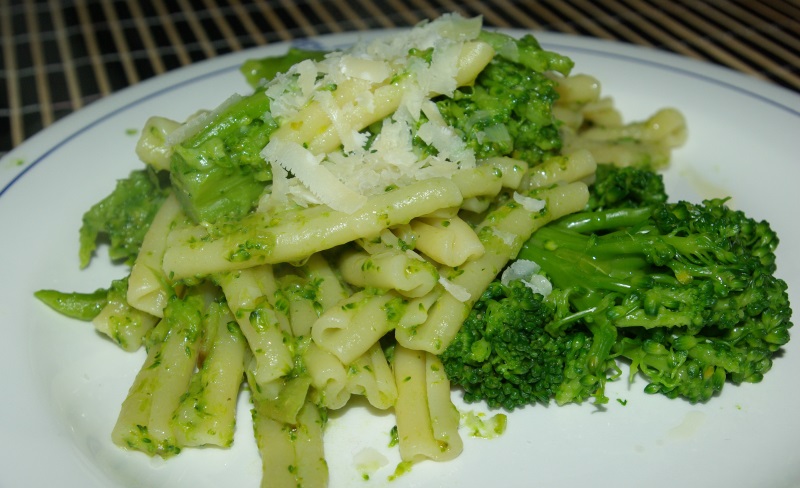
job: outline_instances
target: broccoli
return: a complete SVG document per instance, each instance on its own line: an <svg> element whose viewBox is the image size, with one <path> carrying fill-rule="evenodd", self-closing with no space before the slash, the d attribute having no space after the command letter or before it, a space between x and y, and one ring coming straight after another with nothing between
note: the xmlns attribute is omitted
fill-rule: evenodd
<svg viewBox="0 0 800 488"><path fill-rule="evenodd" d="M478 76L473 85L460 88L451 97L439 97L436 101L439 110L444 118L475 152L478 158L508 156L523 160L532 166L549 156L558 154L562 146L557 122L552 113L552 106L558 96L554 82L544 74L552 71L567 75L574 64L569 58L542 49L535 38L529 35L516 39L501 33L483 31L479 38L493 46L497 54L489 64Z"/></svg>
<svg viewBox="0 0 800 488"><path fill-rule="evenodd" d="M583 401L592 396L599 405L605 402L604 383L619 371L616 360L630 362L631 379L640 371L648 381L644 391L703 403L719 392L725 383L759 382L771 367L774 354L788 342L791 314L786 283L774 275L778 238L767 222L757 221L715 199L693 204L684 201L668 203L661 175L644 168L600 166L586 210L565 217L538 230L523 247L517 258L536 262L554 289L545 297L515 280L506 285L496 280L474 306L469 317L441 357L450 380L464 389L466 402L486 401L489 406L510 409L555 399L558 404Z"/></svg>
<svg viewBox="0 0 800 488"><path fill-rule="evenodd" d="M697 204L681 201L604 208L574 214L539 230L525 245L518 256L538 263L556 289L567 290L574 315L549 324L545 329L556 335L572 320L579 320L594 328L603 323L615 329L618 337L609 354L630 360L632 375L639 371L650 381L645 390L702 403L721 390L727 379L733 383L758 382L771 367L773 354L788 342L791 312L786 283L774 275L778 237L767 222L754 220L741 211L729 209L724 199L713 199Z"/></svg>
<svg viewBox="0 0 800 488"><path fill-rule="evenodd" d="M271 169L261 156L260 151L267 144L270 135L279 125L269 114L269 99L264 90L259 90L248 96L234 99L219 112L214 112L210 119L200 131L175 147L171 156L170 171L173 188L185 211L196 222L214 222L226 218L239 218L250 212L272 177Z"/></svg>
<svg viewBox="0 0 800 488"><path fill-rule="evenodd" d="M594 396L596 403L605 403L607 399L604 394L606 375L616 369L614 361L606 354L598 358L592 344L595 339L587 329L576 327L566 334L552 335L544 329L562 314L554 301L546 300L518 279L503 285L498 279L490 285L473 307L467 319L454 339L440 356L450 382L463 388L465 402L485 401L491 408L500 407L510 410L530 404L539 403L546 404L553 398L558 404L579 403ZM614 341L615 336L598 337L597 342Z"/></svg>
<svg viewBox="0 0 800 488"><path fill-rule="evenodd" d="M88 293L72 292L62 292L57 290L47 289L38 290L33 295L54 310L68 317L85 321L91 321L101 312L108 302L109 289L100 288L92 292Z"/></svg>
<svg viewBox="0 0 800 488"><path fill-rule="evenodd" d="M635 208L667 202L668 198L662 176L658 173L641 168L633 167L618 167L611 164L598 164L595 173L595 178L587 205L587 210L601 210L609 208Z"/></svg>
<svg viewBox="0 0 800 488"><path fill-rule="evenodd" d="M168 193L166 185L152 169L132 171L128 178L119 180L111 194L91 207L83 216L80 231L80 242L79 255L81 268L85 268L90 262L100 237L107 237L109 241L109 255L112 260L119 260L131 265L136 258L147 230Z"/></svg>
<svg viewBox="0 0 800 488"><path fill-rule="evenodd" d="M282 55L250 59L247 60L241 65L240 70L248 84L255 89L272 79L278 74L287 71L294 65L304 60L321 61L325 56L327 51L315 50L310 50L294 47L290 47L286 53Z"/></svg>

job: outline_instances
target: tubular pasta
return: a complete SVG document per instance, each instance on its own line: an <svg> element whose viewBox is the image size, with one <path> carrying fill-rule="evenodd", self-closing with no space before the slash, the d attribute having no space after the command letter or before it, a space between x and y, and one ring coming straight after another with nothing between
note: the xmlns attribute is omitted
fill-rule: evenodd
<svg viewBox="0 0 800 488"><path fill-rule="evenodd" d="M257 365L255 374L259 384L263 386L287 373L293 365L293 359L284 339L284 335L288 333L279 317L283 314L277 313L265 294L274 280L270 267L260 267L226 274L219 276L219 282L231 310L242 331L255 358Z"/></svg>
<svg viewBox="0 0 800 488"><path fill-rule="evenodd" d="M395 327L400 315L400 308L404 306L402 297L393 291L382 293L360 291L323 313L312 327L312 338L318 346L332 353L344 364L349 364L363 354L384 335Z"/></svg>
<svg viewBox="0 0 800 488"><path fill-rule="evenodd" d="M457 217L443 219L428 217L416 218L410 222L410 230L416 234L416 249L438 263L453 267L459 266L468 260L479 258L485 251L484 247L474 230L465 222Z"/></svg>
<svg viewBox="0 0 800 488"><path fill-rule="evenodd" d="M160 208L146 234L136 260L131 269L128 287L127 298L129 304L133 307L157 317L163 317L163 310L172 291L169 281L162 268L162 260L167 244L167 236L173 223L183 215L180 205L174 194L170 193Z"/></svg>
<svg viewBox="0 0 800 488"><path fill-rule="evenodd" d="M454 182L444 178L431 178L372 197L353 214L335 211L323 205L287 212L280 217L258 213L249 214L225 237L208 240L209 235L203 227L171 231L163 262L165 274L178 279L247 268L261 264L299 261L315 253L358 239L376 235L382 230L443 208L458 206L463 200L460 192Z"/></svg>
<svg viewBox="0 0 800 488"><path fill-rule="evenodd" d="M343 277L348 283L360 287L374 287L384 289L392 289L407 297L417 297L429 293L437 283L438 273L435 266L425 261L394 248L386 248L385 251L372 254L356 251L350 251L343 254L338 263L339 269Z"/></svg>
<svg viewBox="0 0 800 488"><path fill-rule="evenodd" d="M349 367L347 387L351 393L365 396L371 405L379 409L385 410L395 405L398 393L393 374L382 348L379 343L375 343L366 353L355 360Z"/></svg>
<svg viewBox="0 0 800 488"><path fill-rule="evenodd" d="M433 355L424 351L407 349L396 345L393 365L398 394L395 410L397 421L398 442L401 458L405 461L415 462L425 459L440 461L452 459L459 455L463 446L458 430L459 414L450 399L450 386L440 361Z"/></svg>

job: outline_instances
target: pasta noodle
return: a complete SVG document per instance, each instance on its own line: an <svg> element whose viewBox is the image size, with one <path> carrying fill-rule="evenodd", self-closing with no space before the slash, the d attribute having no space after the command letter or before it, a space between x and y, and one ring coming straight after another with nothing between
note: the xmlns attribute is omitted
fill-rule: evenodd
<svg viewBox="0 0 800 488"><path fill-rule="evenodd" d="M135 351L141 347L145 338L158 322L160 318L132 307L121 297L110 293L106 304L92 322L96 330L108 337L126 351Z"/></svg>
<svg viewBox="0 0 800 488"><path fill-rule="evenodd" d="M323 205L286 213L278 217L257 213L244 217L230 233L215 239L201 227L171 231L163 262L165 273L175 279L200 276L251 267L261 264L299 261L315 253L362 238L373 236L382 230L443 208L458 206L463 199L456 185L448 179L432 178L373 197L355 213L349 214L332 210Z"/></svg>
<svg viewBox="0 0 800 488"><path fill-rule="evenodd" d="M464 221L457 217L443 219L428 217L422 217L410 221L410 230L416 234L416 249L436 262L452 267L459 266L468 260L480 257L485 252L484 247L474 230Z"/></svg>
<svg viewBox="0 0 800 488"><path fill-rule="evenodd" d="M366 353L355 360L350 366L347 381L347 388L351 393L365 396L371 405L378 409L385 410L394 406L397 399L397 389L391 368L381 347L380 343L375 343Z"/></svg>
<svg viewBox="0 0 800 488"><path fill-rule="evenodd" d="M219 280L228 304L242 331L255 358L256 366L255 376L262 387L268 383L285 375L290 371L293 363L292 355L286 344L285 335L288 331L284 329L279 318L281 314L276 312L274 307L265 296L265 282L269 284L273 280L269 266L223 274Z"/></svg>
<svg viewBox="0 0 800 488"><path fill-rule="evenodd" d="M438 279L438 273L434 265L428 262L408 254L395 248L386 248L383 252L372 254L356 251L348 251L340 258L339 267L343 277L350 284L360 287L371 287L396 290L400 294L407 297L415 297L422 296L430 292L436 284Z"/></svg>
<svg viewBox="0 0 800 488"><path fill-rule="evenodd" d="M133 307L157 317L162 317L164 308L169 298L173 293L167 277L162 270L161 264L167 241L166 237L174 221L182 216L182 210L174 195L170 194L160 208L146 234L136 260L131 269L128 286L127 301Z"/></svg>
<svg viewBox="0 0 800 488"><path fill-rule="evenodd" d="M553 109L554 115L563 122L562 129L564 152L569 153L583 149L590 151L597 163L612 163L619 166L644 165L660 168L668 164L672 149L684 145L687 135L686 121L681 112L673 108L662 108L645 121L625 123L610 98L601 96L600 82L590 75L576 74L566 77L555 78L560 96Z"/></svg>
<svg viewBox="0 0 800 488"><path fill-rule="evenodd" d="M235 422L235 404L242 381L247 345L229 309L223 304L215 303L210 306L203 319L205 335L203 341L207 343L203 361L198 372L193 375L187 392L174 414L173 425L177 444L183 446L198 446L211 445L226 447L232 446Z"/></svg>
<svg viewBox="0 0 800 488"><path fill-rule="evenodd" d="M424 351L413 350L398 346L395 351L393 367L398 394L395 410L397 420L398 442L401 458L406 461L416 462L422 459L430 459L444 461L458 456L463 448L462 440L458 432L459 414L450 399L450 387L442 366L437 357Z"/></svg>
<svg viewBox="0 0 800 488"><path fill-rule="evenodd" d="M332 353L345 364L349 364L368 351L381 337L394 328L404 308L404 304L401 296L391 291L381 292L360 291L323 313L313 325L311 333L314 341L318 346Z"/></svg>
<svg viewBox="0 0 800 488"><path fill-rule="evenodd" d="M147 358L123 402L119 416L112 432L112 439L116 444L124 447L130 445L149 445L152 453L167 457L179 453L171 422L183 396L188 390L190 380L196 364L201 336L200 332L204 307L203 297L192 295L183 300L174 300L167 306L162 323L166 332L164 339L150 347ZM144 437L148 442L137 442Z"/></svg>

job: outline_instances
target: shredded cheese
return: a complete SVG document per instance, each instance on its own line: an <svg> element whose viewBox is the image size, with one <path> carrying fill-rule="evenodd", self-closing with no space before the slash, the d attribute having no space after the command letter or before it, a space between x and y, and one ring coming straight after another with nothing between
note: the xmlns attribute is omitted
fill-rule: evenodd
<svg viewBox="0 0 800 488"><path fill-rule="evenodd" d="M514 201L518 203L526 210L532 213L536 213L544 209L546 204L544 200L532 198L521 194L517 192L514 192L513 197Z"/></svg>
<svg viewBox="0 0 800 488"><path fill-rule="evenodd" d="M335 210L352 213L362 206L366 201L366 197L353 191L336 178L331 172L320 164L322 158L313 154L300 144L279 139L272 139L266 147L264 153L267 157L270 164L280 166L286 171L291 173L318 198Z"/></svg>
<svg viewBox="0 0 800 488"><path fill-rule="evenodd" d="M438 282L445 290L460 302L464 303L471 299L471 295L467 289L459 285L453 283L448 280L442 276L440 276Z"/></svg>
<svg viewBox="0 0 800 488"><path fill-rule="evenodd" d="M371 41L360 41L346 51L332 53L319 61L304 60L271 81L264 89L271 102L271 116L281 125L312 104L317 104L330 129L341 142L340 149L324 154L314 154L299 144L283 144L276 133L261 153L268 163L281 166L287 173L287 181L274 182L270 190L275 194L271 202L287 202L304 206L321 203L338 210L353 212L369 196L381 193L391 186L401 186L432 177L451 177L458 169L475 167L475 154L443 119L430 97L437 94L451 95L457 87L460 56L465 43L476 40L481 30L481 18L467 19L451 13L402 33ZM401 80L403 90L397 110L383 120L381 132L367 145L369 134L354 122L353 115L359 107L371 113L381 101L375 100L374 91L393 80ZM435 149L435 155L424 154L412 144L415 136ZM343 97L330 87L359 87ZM423 53L432 48L430 61L413 52ZM422 114L426 118L423 124L418 123Z"/></svg>
<svg viewBox="0 0 800 488"><path fill-rule="evenodd" d="M503 272L501 276L501 283L507 286L511 281L520 280L535 293L538 293L546 297L552 292L552 283L544 276L539 274L541 267L535 262L528 260L520 259L511 263Z"/></svg>

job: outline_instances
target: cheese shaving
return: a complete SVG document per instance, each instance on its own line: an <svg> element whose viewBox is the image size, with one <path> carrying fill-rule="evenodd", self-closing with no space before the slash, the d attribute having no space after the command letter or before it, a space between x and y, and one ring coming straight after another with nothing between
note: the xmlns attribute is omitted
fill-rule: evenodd
<svg viewBox="0 0 800 488"><path fill-rule="evenodd" d="M523 195L517 192L514 192L513 197L514 201L520 204L526 210L532 213L537 213L544 209L546 204L544 200L537 199Z"/></svg>
<svg viewBox="0 0 800 488"><path fill-rule="evenodd" d="M541 267L535 262L528 260L520 259L511 263L503 272L501 276L501 283L506 286L512 281L520 280L535 293L538 293L546 297L552 292L552 283L544 276L539 274Z"/></svg>
<svg viewBox="0 0 800 488"><path fill-rule="evenodd" d="M449 281L445 277L440 276L438 282L444 289L460 302L464 303L470 300L471 295L467 289L459 285L457 285Z"/></svg>
<svg viewBox="0 0 800 488"><path fill-rule="evenodd" d="M332 173L320 164L322 157L314 155L300 144L275 138L273 138L264 149L262 154L268 162L274 166L279 165L288 172L294 174L296 178L318 198L335 210L350 213L354 212L366 202L366 197L353 191L345 185Z"/></svg>
<svg viewBox="0 0 800 488"><path fill-rule="evenodd" d="M281 125L315 102L330 121L330 129L341 142L341 148L329 153L316 155L299 145L272 141L261 151L267 162L280 166L286 171L287 180L274 182L271 191L278 193L265 208L278 203L304 206L321 203L338 210L353 212L370 196L384 192L389 186L402 186L431 177L451 177L457 170L476 166L475 154L445 121L430 97L437 94L451 95L457 87L458 66L464 43L475 40L481 34L481 18L467 19L455 14L449 14L396 35L369 41L360 41L346 51L331 53L318 62L306 60L278 75L264 88L271 103L271 115ZM382 121L382 130L370 141L370 134L357 126L353 115L359 108L374 111L379 102L375 99L374 90L393 79L400 79L403 89L398 108ZM360 88L356 94L340 96L331 87L345 86ZM415 136L436 150L432 156L414 144ZM413 53L423 53L432 49L429 60ZM420 125L420 116L424 114L426 121Z"/></svg>

